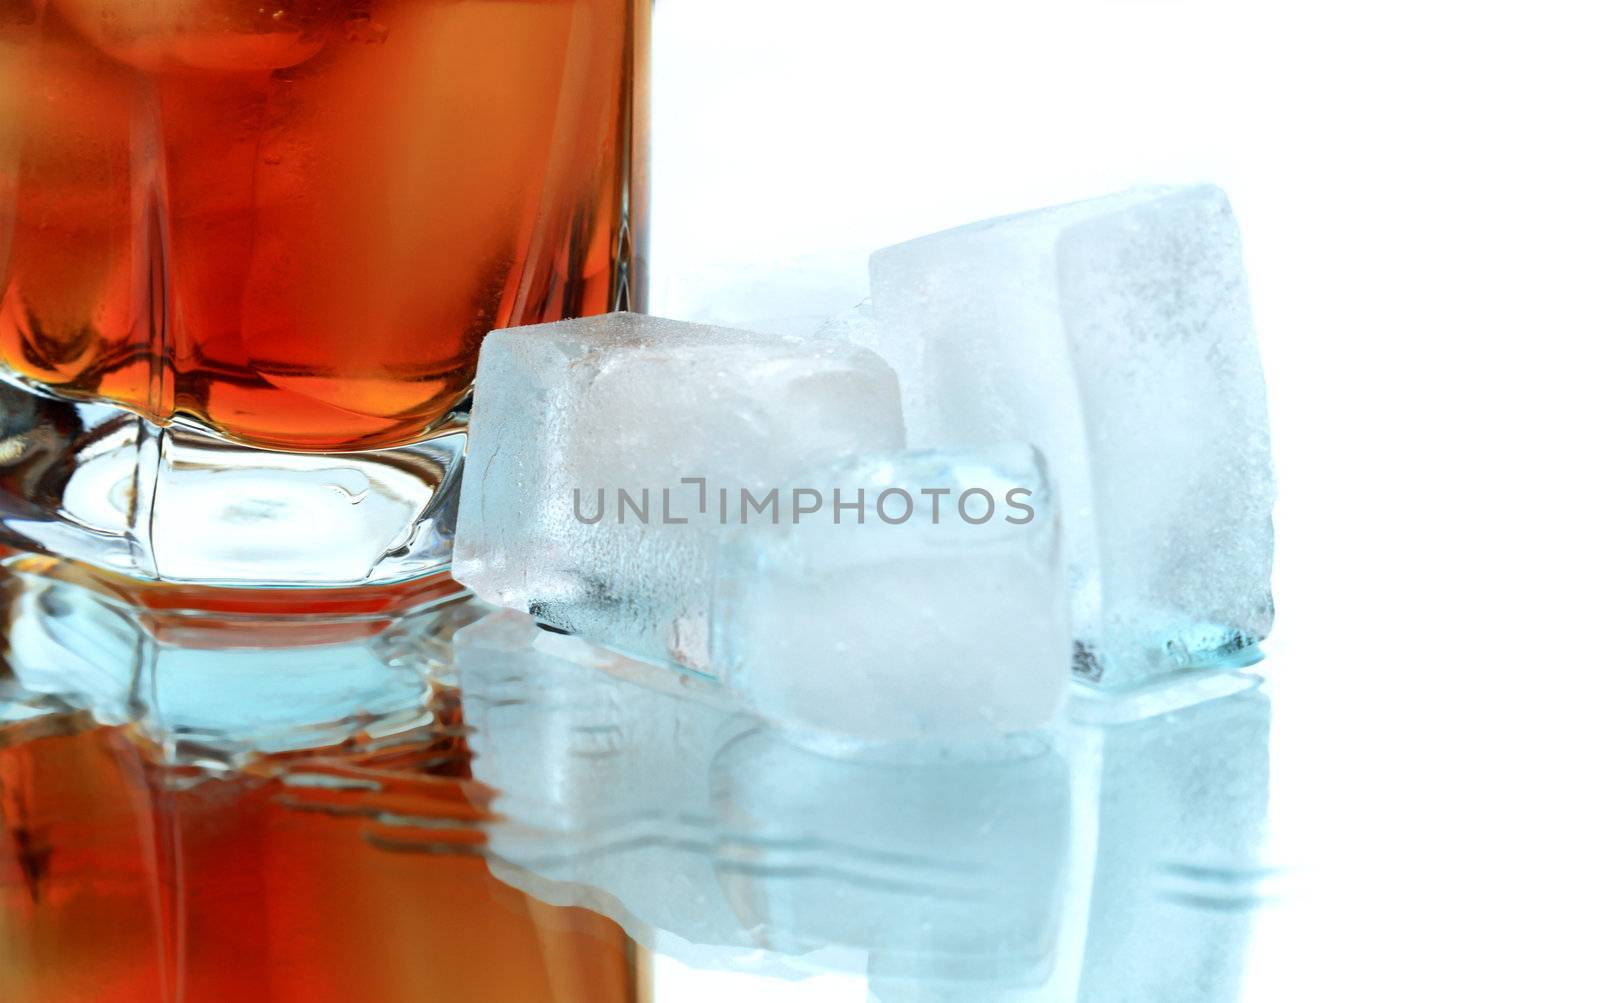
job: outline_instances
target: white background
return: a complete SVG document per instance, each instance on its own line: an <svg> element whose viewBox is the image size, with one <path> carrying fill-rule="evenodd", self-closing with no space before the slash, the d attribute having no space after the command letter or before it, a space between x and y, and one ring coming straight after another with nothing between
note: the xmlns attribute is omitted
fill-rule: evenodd
<svg viewBox="0 0 1600 1003"><path fill-rule="evenodd" d="M867 250L950 225L1155 181L1212 180L1229 190L1241 220L1269 385L1280 494L1275 590L1280 614L1263 667L1275 692L1273 804L1277 858L1290 869L1283 902L1263 912L1246 993L1252 1003L1322 1000L1597 1000L1597 714L1600 710L1596 461L1600 264L1597 31L1583 4L1278 3L868 0L658 0L656 21L652 310L671 317L826 314L864 297ZM752 999L746 987L694 987L669 963L662 969L662 999ZM861 986L847 980L812 987L807 999L861 999Z"/></svg>

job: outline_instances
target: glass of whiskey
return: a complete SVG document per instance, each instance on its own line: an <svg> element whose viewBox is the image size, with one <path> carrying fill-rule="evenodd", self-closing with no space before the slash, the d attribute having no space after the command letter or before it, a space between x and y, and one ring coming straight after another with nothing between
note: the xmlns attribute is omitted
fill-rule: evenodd
<svg viewBox="0 0 1600 1003"><path fill-rule="evenodd" d="M415 580L447 568L477 347L489 329L641 306L649 0L0 0L0 545L78 560L135 579L212 587L351 587Z"/></svg>

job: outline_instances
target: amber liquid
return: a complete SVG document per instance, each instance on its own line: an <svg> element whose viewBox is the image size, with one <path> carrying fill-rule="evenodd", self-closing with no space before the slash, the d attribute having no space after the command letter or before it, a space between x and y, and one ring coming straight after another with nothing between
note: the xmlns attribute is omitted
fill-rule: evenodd
<svg viewBox="0 0 1600 1003"><path fill-rule="evenodd" d="M464 775L466 758L447 712L438 737L366 751L330 751L223 775L167 764L125 730L94 726L81 711L0 728L0 999L28 1003L344 1003L358 999L396 1003L639 1003L650 996L638 951L615 924L590 912L541 904L496 880L476 850L484 837L470 824L487 816L481 794Z"/></svg>
<svg viewBox="0 0 1600 1003"><path fill-rule="evenodd" d="M495 327L600 312L638 302L637 229L641 208L648 0L0 0L0 370L60 396L111 401L160 422L186 418L250 445L303 450L373 449L423 438L467 394L481 337Z"/></svg>

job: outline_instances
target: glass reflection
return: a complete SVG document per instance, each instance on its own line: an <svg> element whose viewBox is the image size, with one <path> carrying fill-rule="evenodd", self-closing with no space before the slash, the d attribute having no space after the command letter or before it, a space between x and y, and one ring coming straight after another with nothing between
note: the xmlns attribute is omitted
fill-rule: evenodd
<svg viewBox="0 0 1600 1003"><path fill-rule="evenodd" d="M353 606L294 617L140 601L64 565L16 557L0 578L0 618L6 639L0 701L0 999L291 999L296 998L646 1000L649 949L702 970L737 970L768 979L847 973L879 1000L1236 1001L1264 888L1271 704L1254 675L1214 672L1114 696L1076 692L1069 717L1047 732L970 745L836 743L763 719L704 680L666 673L443 590L403 603Z"/></svg>

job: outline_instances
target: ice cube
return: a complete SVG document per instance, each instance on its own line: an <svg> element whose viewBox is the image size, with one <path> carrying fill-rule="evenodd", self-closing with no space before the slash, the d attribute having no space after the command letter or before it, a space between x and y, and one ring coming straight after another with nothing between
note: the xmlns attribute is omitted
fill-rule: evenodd
<svg viewBox="0 0 1600 1003"><path fill-rule="evenodd" d="M836 341L783 338L621 313L491 333L481 354L458 528L455 575L491 602L532 613L544 624L594 639L641 657L705 670L707 618L718 529L755 509L758 519L775 510L771 493L797 471L847 453L898 448L904 441L897 382L885 363L867 350Z"/></svg>
<svg viewBox="0 0 1600 1003"><path fill-rule="evenodd" d="M977 223L880 250L871 257L872 324L856 336L887 358L903 380L909 445L949 447L1014 439L1040 446L1056 483L1077 642L1075 669L1090 679L1121 685L1174 669L1248 662L1271 626L1272 479L1264 386L1245 282L1238 228L1225 194L1213 186L1143 190Z"/></svg>
<svg viewBox="0 0 1600 1003"><path fill-rule="evenodd" d="M728 527L719 556L711 644L714 669L755 711L784 725L871 739L966 738L1034 729L1050 724L1061 705L1069 675L1071 636L1059 574L1057 518L1047 477L1035 449L1016 444L961 451L870 454L835 462L805 475L784 496L809 488L822 494L822 510L804 519L798 506L789 519Z"/></svg>
<svg viewBox="0 0 1600 1003"><path fill-rule="evenodd" d="M112 58L143 70L159 71L174 63L198 69L224 71L272 70L290 67L313 58L325 44L338 5L321 0L282 0L272 5L233 0L56 0L55 7L63 17Z"/></svg>

